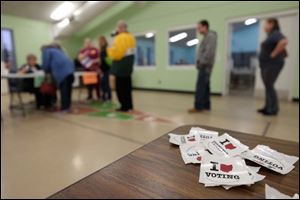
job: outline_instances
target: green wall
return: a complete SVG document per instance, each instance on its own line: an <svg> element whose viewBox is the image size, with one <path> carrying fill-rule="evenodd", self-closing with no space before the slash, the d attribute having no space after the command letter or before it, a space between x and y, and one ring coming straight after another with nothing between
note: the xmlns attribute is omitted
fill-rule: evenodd
<svg viewBox="0 0 300 200"><path fill-rule="evenodd" d="M50 28L51 25L47 23L39 21L18 17L14 16L4 15L1 14L1 27L5 28L9 28L13 30L15 46L17 62L17 65L20 66L26 62L26 56L28 53L32 53L38 56L40 61L40 47L44 44L51 42L52 38Z"/></svg>
<svg viewBox="0 0 300 200"><path fill-rule="evenodd" d="M208 1L190 2L186 1L178 2L163 1L159 2L148 2L144 6L130 2L121 2L117 4L117 8L111 8L100 15L90 22L87 26L76 33L76 44L81 43L84 37L90 37L95 39L100 34L108 35L114 29L116 22L120 19L124 19L128 22L131 33L141 33L149 31L156 31L156 59L157 65L154 70L140 69L136 69L133 76L134 86L138 87L177 90L190 91L194 91L197 71L193 68L187 69L172 69L168 68L167 43L167 35L169 29L185 26L193 26L201 19L208 19L211 24L211 29L217 31L218 37L217 57L212 76L211 83L212 92L222 93L224 80L225 47L227 27L226 26L226 21L231 18L264 14L269 12L280 11L299 8L299 3L287 1L259 2L251 2L243 1L227 2L222 1L218 2ZM294 88L294 97L299 97L299 75L297 74L295 79ZM299 66L295 66L297 70Z"/></svg>

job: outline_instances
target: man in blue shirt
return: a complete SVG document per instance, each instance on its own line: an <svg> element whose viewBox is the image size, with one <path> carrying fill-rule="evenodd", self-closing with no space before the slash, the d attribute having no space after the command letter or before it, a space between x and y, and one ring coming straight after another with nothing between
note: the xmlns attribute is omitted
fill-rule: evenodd
<svg viewBox="0 0 300 200"><path fill-rule="evenodd" d="M52 45L47 45L42 47L42 68L43 68L45 72L51 73L53 77L59 88L61 96L61 111L66 112L70 111L71 104L72 84L74 80L74 65L72 61L66 55L58 44L50 44Z"/></svg>

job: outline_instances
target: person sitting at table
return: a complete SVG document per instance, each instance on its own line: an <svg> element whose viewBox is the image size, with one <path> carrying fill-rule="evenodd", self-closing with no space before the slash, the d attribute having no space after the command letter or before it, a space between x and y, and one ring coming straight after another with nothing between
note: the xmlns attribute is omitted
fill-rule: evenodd
<svg viewBox="0 0 300 200"><path fill-rule="evenodd" d="M22 89L23 91L31 93L35 95L36 108L39 109L42 105L42 96L40 92L40 88L39 87L35 87L34 82L34 78L27 78L22 80ZM37 62L37 58L36 56L32 54L28 54L27 57L27 63L22 66L22 67L18 69L18 73L23 74L33 73L41 69L40 65Z"/></svg>

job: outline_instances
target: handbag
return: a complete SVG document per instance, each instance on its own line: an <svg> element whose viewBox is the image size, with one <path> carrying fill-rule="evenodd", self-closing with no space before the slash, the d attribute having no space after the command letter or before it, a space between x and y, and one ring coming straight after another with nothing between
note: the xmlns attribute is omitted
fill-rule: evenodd
<svg viewBox="0 0 300 200"><path fill-rule="evenodd" d="M40 88L40 92L43 94L46 94L54 96L56 95L57 88L56 85L53 80L50 74L46 74L45 77L44 81L42 83Z"/></svg>

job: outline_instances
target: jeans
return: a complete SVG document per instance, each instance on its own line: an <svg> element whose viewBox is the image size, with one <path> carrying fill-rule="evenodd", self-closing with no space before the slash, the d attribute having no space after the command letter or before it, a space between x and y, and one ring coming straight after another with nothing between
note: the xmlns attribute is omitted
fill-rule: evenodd
<svg viewBox="0 0 300 200"><path fill-rule="evenodd" d="M194 108L198 110L209 109L211 108L210 97L210 68L200 68L198 72L198 76L196 86L195 101Z"/></svg>
<svg viewBox="0 0 300 200"><path fill-rule="evenodd" d="M61 110L66 110L70 109L71 105L72 95L72 86L74 79L74 75L72 74L70 74L61 82L59 86L60 90L61 98Z"/></svg>
<svg viewBox="0 0 300 200"><path fill-rule="evenodd" d="M277 95L274 85L283 67L284 63L277 63L275 64L261 64L261 75L265 88L265 106L264 108L267 112L272 113L276 113L279 111L279 107Z"/></svg>
<svg viewBox="0 0 300 200"><path fill-rule="evenodd" d="M109 85L109 72L103 72L103 75L101 81L102 96L102 100L104 100L102 101L111 100L111 89Z"/></svg>
<svg viewBox="0 0 300 200"><path fill-rule="evenodd" d="M132 89L131 76L121 77L116 76L116 91L118 99L121 105L120 109L124 111L127 111L133 109L132 96Z"/></svg>

